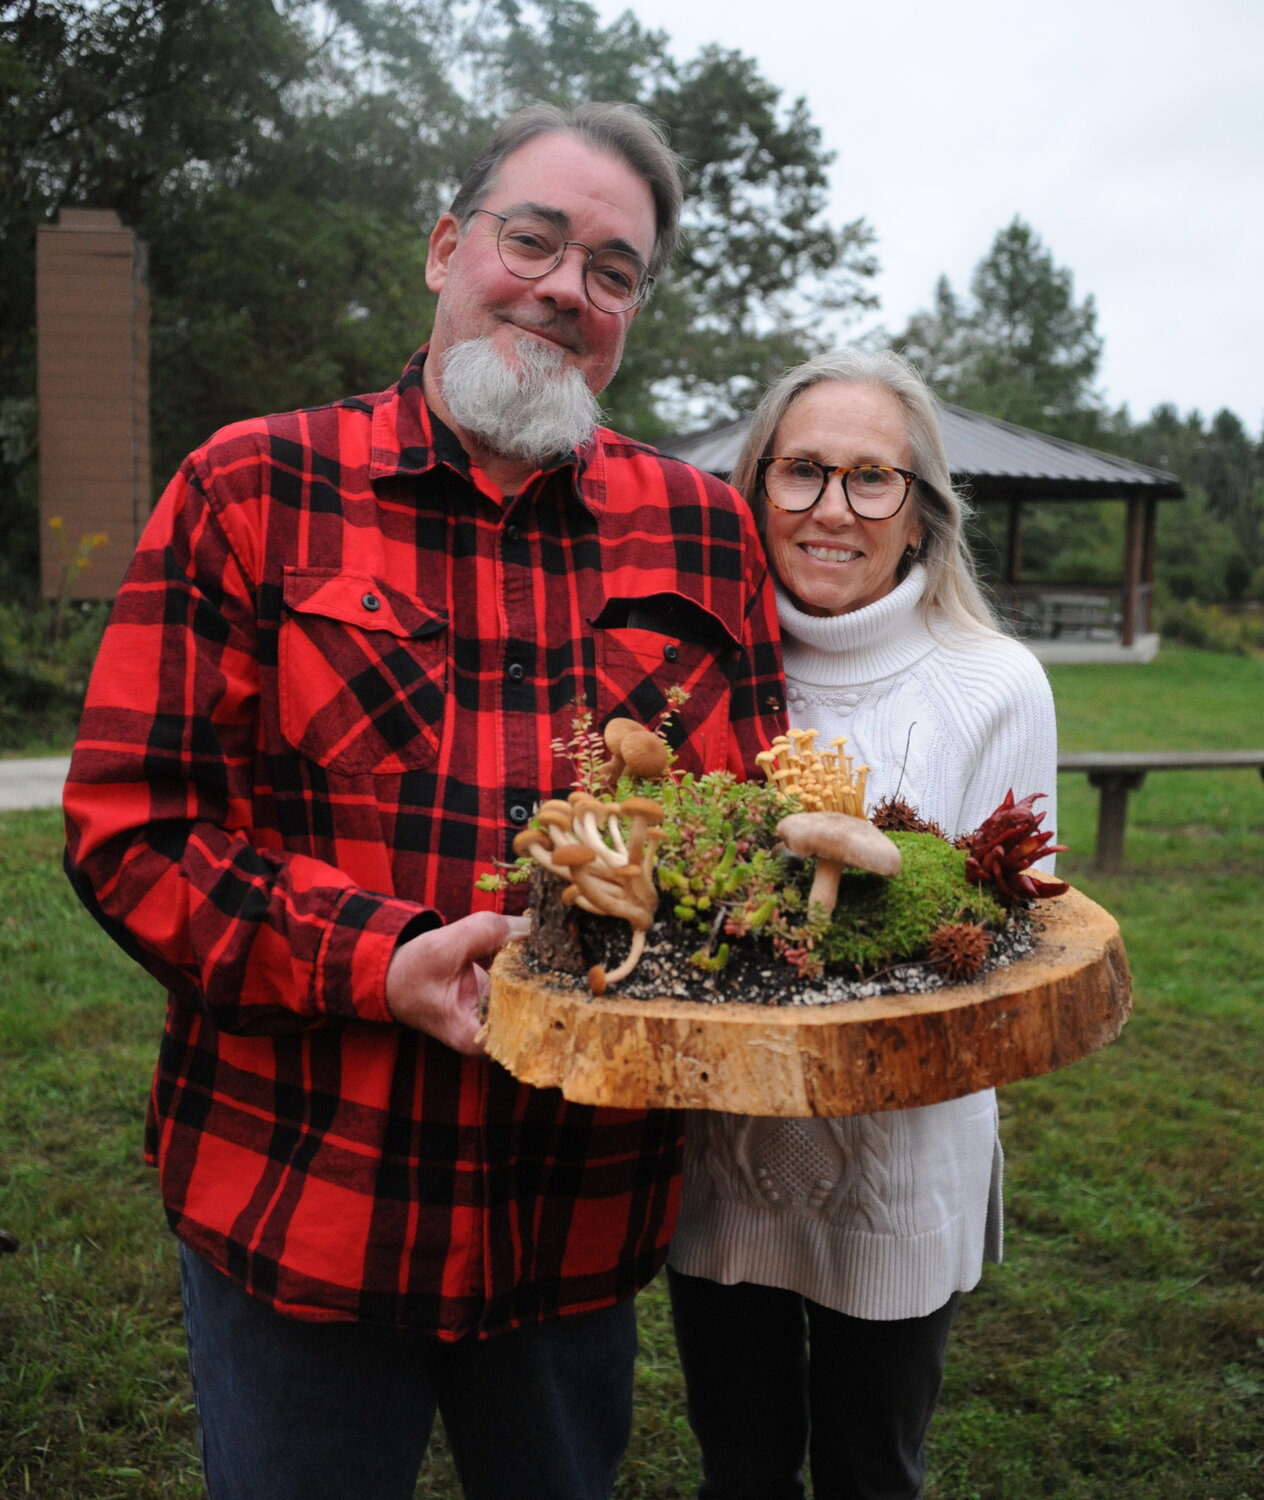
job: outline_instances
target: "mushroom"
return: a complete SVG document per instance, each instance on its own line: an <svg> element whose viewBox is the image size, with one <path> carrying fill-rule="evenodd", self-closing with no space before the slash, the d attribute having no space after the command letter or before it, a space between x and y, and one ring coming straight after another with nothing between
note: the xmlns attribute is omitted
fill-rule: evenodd
<svg viewBox="0 0 1264 1500"><path fill-rule="evenodd" d="M598 964L589 972L590 986L596 994L627 976L639 960L657 908L658 892L651 875L657 846L663 835L664 808L652 799L632 798L623 804L605 803L585 792L575 792L566 803L556 799L545 803L537 814L538 827L522 831L514 840L515 852L529 856L564 883L561 900L565 906L577 906L591 914L615 916L632 927L632 945L624 961L608 974ZM626 841L618 822L627 817L631 824Z"/></svg>
<svg viewBox="0 0 1264 1500"><path fill-rule="evenodd" d="M528 855L550 873L560 878L567 879L567 872L555 862L553 857L554 851L548 831L543 828L527 828L516 835L513 841L514 853L520 856Z"/></svg>
<svg viewBox="0 0 1264 1500"><path fill-rule="evenodd" d="M607 973L601 965L592 965L587 976L591 993L595 995L602 995L609 985L618 983L629 975L643 954L646 940L646 929L634 928L632 941L628 954L619 966Z"/></svg>
<svg viewBox="0 0 1264 1500"><path fill-rule="evenodd" d="M814 879L808 898L809 910L818 903L831 915L836 902L841 871L848 866L891 878L898 874L901 867L900 850L893 841L866 819L842 812L815 811L790 814L777 824L776 832L787 850L795 856L815 859Z"/></svg>
<svg viewBox="0 0 1264 1500"><path fill-rule="evenodd" d="M637 863L641 861L645 838L649 828L661 826L665 819L665 810L662 804L649 798L633 797L620 804L620 815L632 820L627 842L628 862Z"/></svg>
<svg viewBox="0 0 1264 1500"><path fill-rule="evenodd" d="M759 754L755 759L783 797L797 802L805 811L825 810L863 816L867 766L857 766L845 752L846 736L837 736L823 753L815 748L816 729L796 729L774 739L769 750Z"/></svg>
<svg viewBox="0 0 1264 1500"><path fill-rule="evenodd" d="M604 803L586 791L578 791L571 794L569 799L573 832L594 854L598 854L604 847L603 828L607 832L617 819L618 805L613 803Z"/></svg>
<svg viewBox="0 0 1264 1500"><path fill-rule="evenodd" d="M668 765L670 752L666 744L655 734L636 721L625 717L617 717L610 720L603 731L603 740L612 758L603 768L603 774L611 787L616 785L621 775L626 771L637 777L655 779L661 777Z"/></svg>
<svg viewBox="0 0 1264 1500"><path fill-rule="evenodd" d="M611 758L602 769L606 782L613 788L626 767L622 752L622 743L626 733L643 728L637 721L624 717L615 717L608 722L603 731L603 740Z"/></svg>
<svg viewBox="0 0 1264 1500"><path fill-rule="evenodd" d="M670 753L668 746L656 735L647 729L640 728L625 734L619 747L627 771L637 777L645 779L656 779L662 776L669 763Z"/></svg>

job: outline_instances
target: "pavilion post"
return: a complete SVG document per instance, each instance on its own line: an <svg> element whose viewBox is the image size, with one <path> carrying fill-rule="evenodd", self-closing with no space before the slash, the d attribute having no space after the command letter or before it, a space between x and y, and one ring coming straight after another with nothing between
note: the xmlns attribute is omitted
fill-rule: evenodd
<svg viewBox="0 0 1264 1500"><path fill-rule="evenodd" d="M1143 552L1143 523L1144 501L1135 497L1129 497L1127 507L1124 570L1124 596L1121 629L1121 644L1125 647L1133 646L1138 632Z"/></svg>
<svg viewBox="0 0 1264 1500"><path fill-rule="evenodd" d="M1016 590L1021 575L1023 564L1023 505L1021 500L1011 498L1008 503L1008 518L1005 561L1005 582L1012 590Z"/></svg>
<svg viewBox="0 0 1264 1500"><path fill-rule="evenodd" d="M1143 632L1149 633L1154 629L1153 606L1156 559L1157 503L1153 497L1147 497L1144 502L1144 512L1141 565L1143 594L1140 627Z"/></svg>

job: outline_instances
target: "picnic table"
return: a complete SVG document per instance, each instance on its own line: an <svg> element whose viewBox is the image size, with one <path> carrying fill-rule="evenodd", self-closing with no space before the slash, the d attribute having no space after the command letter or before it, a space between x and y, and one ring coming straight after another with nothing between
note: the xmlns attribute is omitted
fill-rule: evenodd
<svg viewBox="0 0 1264 1500"><path fill-rule="evenodd" d="M1059 592L1043 594L1038 597L1041 636L1046 639L1056 640L1067 636L1082 636L1087 639L1099 631L1108 631L1117 637L1119 633L1120 615L1109 595L1099 594Z"/></svg>
<svg viewBox="0 0 1264 1500"><path fill-rule="evenodd" d="M1140 789L1149 771L1242 768L1256 768L1264 778L1264 749L1244 750L1112 752L1069 752L1060 754L1057 763L1059 772L1084 772L1090 785L1100 791L1095 860L1096 868L1107 873L1117 872L1122 866L1128 799L1131 792Z"/></svg>

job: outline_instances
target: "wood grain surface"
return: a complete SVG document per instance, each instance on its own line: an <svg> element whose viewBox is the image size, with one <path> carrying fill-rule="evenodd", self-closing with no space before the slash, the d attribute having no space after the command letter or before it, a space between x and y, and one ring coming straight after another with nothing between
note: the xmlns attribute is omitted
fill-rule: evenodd
<svg viewBox="0 0 1264 1500"><path fill-rule="evenodd" d="M493 965L487 1017L488 1053L525 1084L558 1088L572 1102L626 1108L702 1108L770 1116L850 1115L929 1104L1046 1072L1072 1063L1116 1039L1130 1012L1131 978L1117 922L1101 907L1073 889L1037 906L1041 930L1033 954L972 983L922 995L902 994L822 1006L788 1007L630 999L554 987L526 968L521 942L503 949Z"/></svg>

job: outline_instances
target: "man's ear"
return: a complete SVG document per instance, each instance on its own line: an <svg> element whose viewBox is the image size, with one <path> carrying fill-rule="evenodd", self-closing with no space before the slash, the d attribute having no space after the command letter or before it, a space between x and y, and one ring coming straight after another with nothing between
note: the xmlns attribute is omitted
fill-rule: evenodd
<svg viewBox="0 0 1264 1500"><path fill-rule="evenodd" d="M430 236L425 275L426 284L429 290L437 294L441 291L447 279L448 263L459 241L461 232L458 220L450 213L444 213L437 222Z"/></svg>

